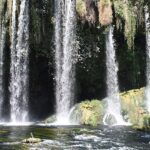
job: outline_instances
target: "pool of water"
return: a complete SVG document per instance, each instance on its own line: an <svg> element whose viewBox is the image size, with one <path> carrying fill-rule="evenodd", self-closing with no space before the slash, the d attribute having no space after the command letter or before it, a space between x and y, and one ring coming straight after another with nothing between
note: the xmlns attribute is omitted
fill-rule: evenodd
<svg viewBox="0 0 150 150"><path fill-rule="evenodd" d="M129 127L120 127L122 126L111 127L101 126L94 128L89 127L85 126L58 126L60 127L45 126L0 126L0 150L150 150L150 143L149 145L150 137L150 133L148 132L135 131ZM36 144L23 144L21 141L26 138L30 137L31 133L37 138L41 138L43 142Z"/></svg>

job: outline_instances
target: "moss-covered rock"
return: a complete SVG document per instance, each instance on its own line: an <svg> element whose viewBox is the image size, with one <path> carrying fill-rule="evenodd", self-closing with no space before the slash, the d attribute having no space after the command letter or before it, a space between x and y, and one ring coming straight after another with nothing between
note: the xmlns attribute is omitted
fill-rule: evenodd
<svg viewBox="0 0 150 150"><path fill-rule="evenodd" d="M86 5L84 0L77 0L76 3L76 10L78 14L81 18L81 19L85 18L87 12L86 9Z"/></svg>
<svg viewBox="0 0 150 150"><path fill-rule="evenodd" d="M144 96L144 88L140 88L142 89L137 89L128 91L120 94L121 103L122 109L122 113L125 119L131 123L132 123L133 127L137 129L149 129L150 127L150 115L146 109L145 105Z"/></svg>
<svg viewBox="0 0 150 150"><path fill-rule="evenodd" d="M80 124L89 125L95 126L101 122L102 122L104 111L103 107L103 103L101 101L97 100L93 100L91 101L87 100L83 102L82 102L76 106L76 107L73 112L71 116L72 116L73 120L77 120Z"/></svg>
<svg viewBox="0 0 150 150"><path fill-rule="evenodd" d="M130 122L133 126L134 128L139 129L150 129L150 115L146 109L145 105L144 96L144 88L140 88L142 89L136 89L121 93L120 96L122 110L122 114L125 121ZM74 121L75 120L81 124L95 126L99 124L103 124L103 119L105 112L105 100L101 101L97 100L90 100L92 101L86 100L88 101L84 101L76 105L73 112L72 113L71 117ZM110 116L107 117L107 122L110 122L111 125L113 121L114 122L115 122L114 117L110 115Z"/></svg>
<svg viewBox="0 0 150 150"><path fill-rule="evenodd" d="M48 124L52 123L56 121L56 115L53 115L49 117L42 123Z"/></svg>

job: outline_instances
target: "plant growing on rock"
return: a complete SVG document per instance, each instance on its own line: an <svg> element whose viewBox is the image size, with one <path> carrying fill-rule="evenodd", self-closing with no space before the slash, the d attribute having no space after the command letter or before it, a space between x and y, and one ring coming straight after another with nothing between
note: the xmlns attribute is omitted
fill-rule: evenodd
<svg viewBox="0 0 150 150"><path fill-rule="evenodd" d="M86 10L86 5L84 0L77 0L76 3L76 9L78 16L82 19L84 19L86 15L87 11Z"/></svg>
<svg viewBox="0 0 150 150"><path fill-rule="evenodd" d="M100 24L105 26L111 24L112 22L113 17L112 14L112 4L110 0L100 0L99 5L98 3L99 16L99 20Z"/></svg>
<svg viewBox="0 0 150 150"><path fill-rule="evenodd" d="M136 32L136 17L137 17L135 12L135 8L134 5L132 5L130 1L126 0L127 1L115 0L113 4L114 4L115 14L116 20L116 24L118 28L119 28L119 27L124 25L124 35L128 45L129 50L130 49L132 49L134 45L134 40Z"/></svg>
<svg viewBox="0 0 150 150"><path fill-rule="evenodd" d="M100 123L102 122L103 116L104 111L102 101L96 100L90 100L92 101L87 100L85 101L84 101L76 105L74 110L72 114L71 115L72 120L76 120L78 123L86 125L96 126Z"/></svg>

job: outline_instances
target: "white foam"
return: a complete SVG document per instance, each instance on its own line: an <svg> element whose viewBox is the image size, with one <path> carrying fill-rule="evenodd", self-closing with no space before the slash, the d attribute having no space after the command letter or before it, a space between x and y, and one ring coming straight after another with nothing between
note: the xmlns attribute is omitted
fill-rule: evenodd
<svg viewBox="0 0 150 150"><path fill-rule="evenodd" d="M1 121L0 126L30 126L36 123L33 122L6 122L8 123L4 122L2 122Z"/></svg>
<svg viewBox="0 0 150 150"><path fill-rule="evenodd" d="M102 138L92 135L83 134L81 135L76 135L75 138L77 140L93 140L95 142L102 140L100 139Z"/></svg>

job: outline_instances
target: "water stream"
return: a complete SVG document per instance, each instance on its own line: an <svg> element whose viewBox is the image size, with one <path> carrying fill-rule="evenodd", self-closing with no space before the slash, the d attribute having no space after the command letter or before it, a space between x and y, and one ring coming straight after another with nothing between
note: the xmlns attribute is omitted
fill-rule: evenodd
<svg viewBox="0 0 150 150"><path fill-rule="evenodd" d="M3 18L0 23L1 24L0 27L0 119L2 122L3 118L2 114L4 99L4 89L3 85L4 85L3 81L3 77L5 76L3 76L4 70L3 72L4 57L3 58L4 54L5 43L6 29L4 24L5 20Z"/></svg>
<svg viewBox="0 0 150 150"><path fill-rule="evenodd" d="M75 33L76 23L75 4L75 0L71 0L59 1L59 2L56 0L55 15L56 15L55 36L55 40L56 50L55 54L56 68L56 107L57 121L61 123L62 124L68 124L69 122L69 113L70 109L73 104L74 100L74 94L75 74L74 56L75 48L75 41L76 37Z"/></svg>
<svg viewBox="0 0 150 150"><path fill-rule="evenodd" d="M146 55L147 53L146 57L147 55L146 61L147 59L146 72L146 84L147 82L145 93L146 102L146 106L149 112L150 112L150 20L149 22L150 17L148 9L148 6L145 6L145 23L146 39L146 51L147 49Z"/></svg>
<svg viewBox="0 0 150 150"><path fill-rule="evenodd" d="M107 111L105 116L104 117L104 124L108 124L107 120L111 120L109 119L113 118L115 124L124 124L124 122L121 113L121 108L119 94L118 76L117 71L118 73L118 66L116 61L116 57L114 45L113 32L113 27L111 26L110 25L108 33L106 35L106 67L107 75L106 79L107 91Z"/></svg>
<svg viewBox="0 0 150 150"><path fill-rule="evenodd" d="M29 4L28 0L22 0L20 6L20 12L18 20L18 30L17 32L16 21L16 0L13 0L12 22L12 34L11 61L11 71L10 69L11 74L10 91L11 95L10 95L11 115L11 122L24 122L28 121L28 62L29 44L28 42L29 38L29 18L28 11Z"/></svg>

